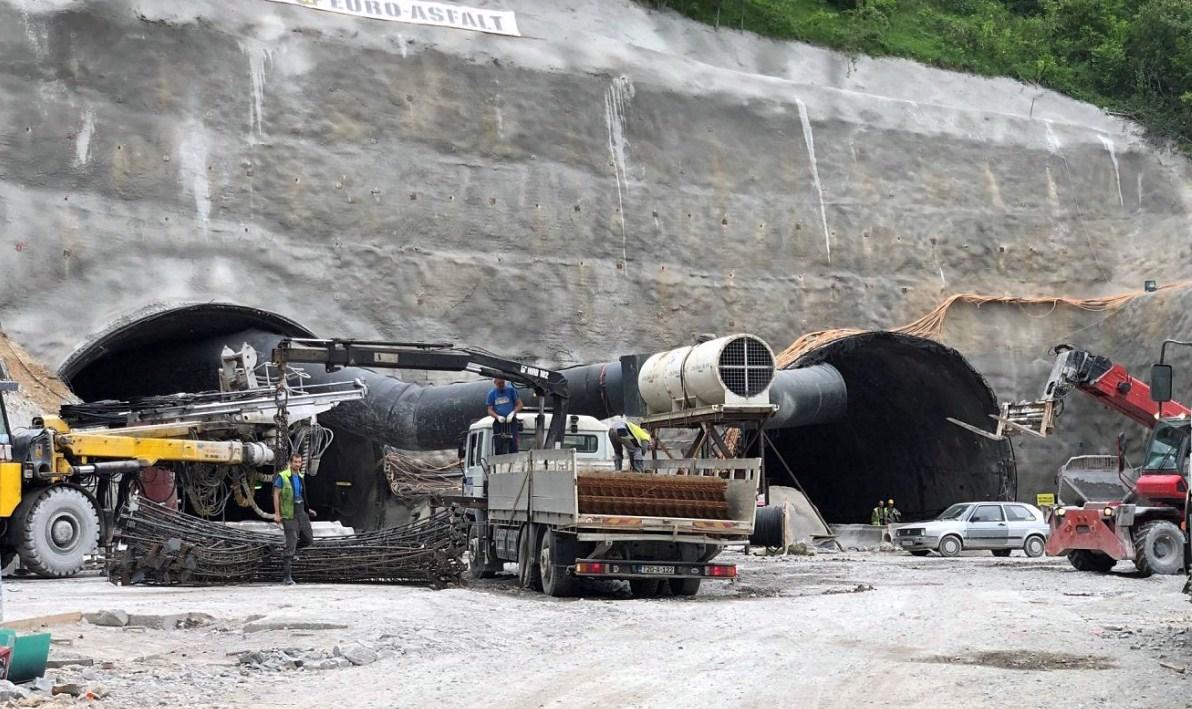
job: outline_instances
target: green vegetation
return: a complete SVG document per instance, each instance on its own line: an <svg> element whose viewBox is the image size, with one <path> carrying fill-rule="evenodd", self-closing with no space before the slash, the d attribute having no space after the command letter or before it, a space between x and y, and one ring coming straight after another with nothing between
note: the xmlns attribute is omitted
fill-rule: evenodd
<svg viewBox="0 0 1192 709"><path fill-rule="evenodd" d="M904 57L936 66L990 76L1007 76L1048 87L1140 121L1156 136L1174 138L1186 148L1192 145L1192 0L638 0L651 7L667 7L701 21L783 39L795 39L855 53Z"/></svg>

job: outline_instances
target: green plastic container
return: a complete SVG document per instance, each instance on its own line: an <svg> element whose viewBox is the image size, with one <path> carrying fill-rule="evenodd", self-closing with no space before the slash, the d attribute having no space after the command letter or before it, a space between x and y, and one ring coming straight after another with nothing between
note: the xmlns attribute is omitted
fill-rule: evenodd
<svg viewBox="0 0 1192 709"><path fill-rule="evenodd" d="M24 635L15 635L12 630L0 629L0 643L4 638L4 633L10 633L16 637L7 643L13 648L7 680L16 683L29 681L45 674L51 643L51 635L47 633Z"/></svg>

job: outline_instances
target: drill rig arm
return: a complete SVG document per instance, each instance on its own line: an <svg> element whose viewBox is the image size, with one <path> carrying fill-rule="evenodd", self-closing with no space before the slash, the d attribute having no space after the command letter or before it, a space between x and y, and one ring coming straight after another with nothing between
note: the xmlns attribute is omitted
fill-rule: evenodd
<svg viewBox="0 0 1192 709"><path fill-rule="evenodd" d="M414 343L333 339L309 339L285 338L279 342L272 354L273 363L280 368L296 363L323 364L329 372L344 367L359 367L377 369L403 369L433 371L467 371L491 378L503 378L534 390L536 395L549 402L553 416L543 444L545 448L552 448L563 441L569 401L567 380L561 373L511 360L482 350L455 346L449 343Z"/></svg>

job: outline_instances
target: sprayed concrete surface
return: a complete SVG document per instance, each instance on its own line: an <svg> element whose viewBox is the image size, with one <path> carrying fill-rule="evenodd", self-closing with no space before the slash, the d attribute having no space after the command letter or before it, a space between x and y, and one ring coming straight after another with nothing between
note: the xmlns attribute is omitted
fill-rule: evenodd
<svg viewBox="0 0 1192 709"><path fill-rule="evenodd" d="M213 0L0 0L0 269L0 322L15 339L45 361L58 362L90 333L155 301L227 301L274 310L327 335L462 341L560 366L685 344L694 332L754 331L779 347L807 331L836 326L888 327L914 319L951 292L1105 294L1184 278L1192 197L1187 160L1143 143L1133 126L1080 102L1008 80L975 78L900 61L861 58L709 27L623 0L492 0L483 6L516 10L525 38L512 38L350 18L257 0L230 4ZM1005 399L1032 397L1047 372L1047 349L1057 341L1096 334L1101 316L987 311L950 333ZM1025 498L1048 488L1063 451L1030 444L1021 453ZM1138 362L1160 336L1178 335L1158 313L1144 313L1142 328L1122 328L1113 346ZM1080 429L1067 446L1104 447L1102 430Z"/></svg>
<svg viewBox="0 0 1192 709"><path fill-rule="evenodd" d="M585 599L553 599L518 591L509 579L440 591L380 586L262 586L210 589L118 588L97 577L60 581L6 580L5 618L75 610L122 609L130 613L168 614L198 611L215 616L210 625L174 631L77 625L54 628L56 656L91 657L96 666L51 671L62 680L104 685L110 693L103 706L283 707L546 706L745 706L856 707L879 703L896 707L992 706L1051 707L1060 696L1065 707L1186 707L1192 646L1187 629L1192 613L1177 577L1134 578L1125 573L1101 576L1076 572L1062 559L995 558L975 552L955 559L878 553L824 554L814 557L745 557L729 553L742 567L741 581L710 586L694 599L631 600L620 583L589 587ZM278 648L309 658L333 657L335 646L364 664L325 669L270 669L237 659L271 657ZM326 629L269 629L292 623L325 624Z"/></svg>

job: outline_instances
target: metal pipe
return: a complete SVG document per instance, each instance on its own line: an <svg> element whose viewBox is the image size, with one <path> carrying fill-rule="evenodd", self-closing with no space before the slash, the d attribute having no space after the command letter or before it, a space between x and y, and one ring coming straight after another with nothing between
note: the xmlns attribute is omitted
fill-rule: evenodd
<svg viewBox="0 0 1192 709"><path fill-rule="evenodd" d="M62 367L62 375L83 399L125 398L218 388L220 355L225 345L237 349L245 342L260 352L270 352L283 336L312 336L311 332L289 320L258 310L217 304L188 306L153 313L144 319L129 321L78 350ZM418 385L367 369L349 368L329 373L318 367L305 367L311 385L362 379L369 389L364 400L344 403L319 418L332 427L350 430L370 440L410 450L437 450L454 448L469 425L485 415L485 397L492 383L484 381L439 385ZM845 381L831 365L822 364L804 369L777 371L769 397L781 407L770 427L802 426L843 417L847 400ZM570 413L604 418L625 413L621 362L615 361L564 369L571 396ZM533 395L526 396L527 407L537 405Z"/></svg>

